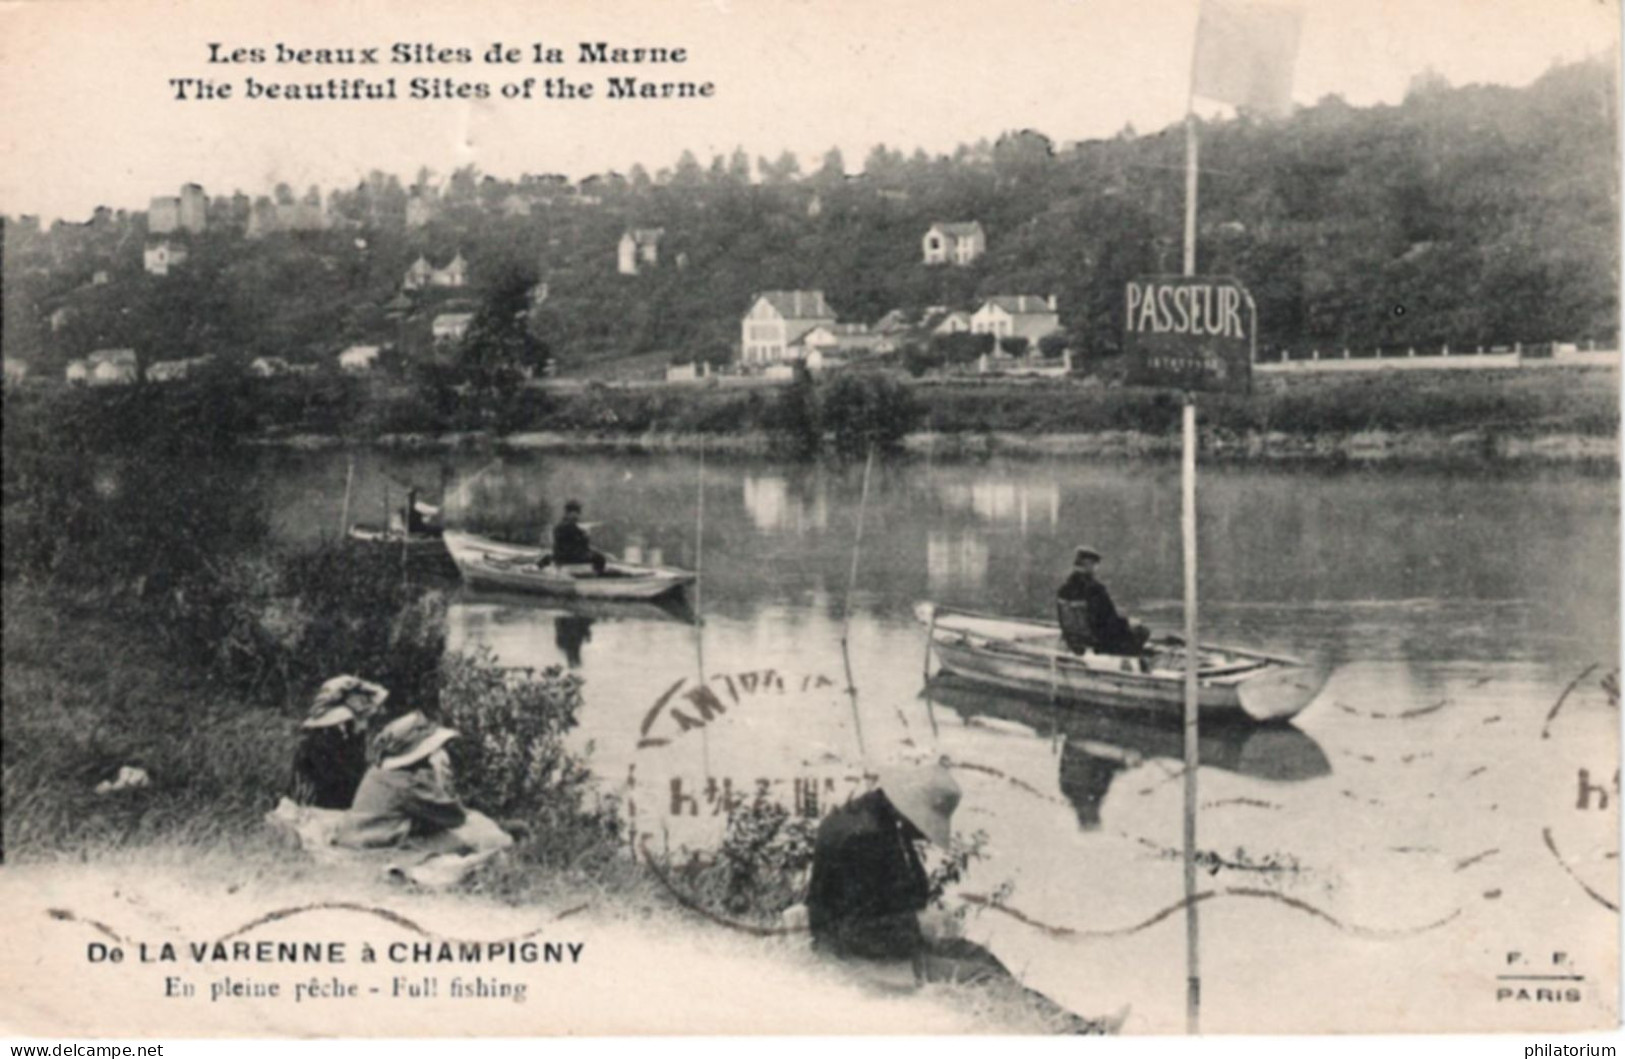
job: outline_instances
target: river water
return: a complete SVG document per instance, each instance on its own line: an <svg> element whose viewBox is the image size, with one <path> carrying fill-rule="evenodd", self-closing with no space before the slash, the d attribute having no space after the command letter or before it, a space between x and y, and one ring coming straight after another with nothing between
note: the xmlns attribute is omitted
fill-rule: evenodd
<svg viewBox="0 0 1625 1059"><path fill-rule="evenodd" d="M1182 623L1178 465L1150 462L1001 461L876 466L849 596L864 471L673 456L426 457L372 454L357 459L353 514L373 520L409 480L446 501L449 522L532 541L571 496L584 500L595 545L628 557L704 571L686 606L562 609L536 600L454 591L452 643L486 645L508 664L570 667L586 680L580 739L605 787L627 798L641 840L656 853L714 846L730 799L762 797L811 813L861 789L866 769L945 755L965 792L955 830L982 843L958 892L1003 906L974 905L967 928L1031 984L1082 1012L1134 1005L1130 1032L1181 1032L1186 996L1181 866L1179 731L926 681L925 632L911 614L920 599L1008 615L1047 616L1075 544L1096 546L1118 607L1162 630ZM1396 1031L1601 1025L1617 1016L1619 491L1614 477L1569 471L1204 466L1200 483L1202 639L1315 658L1333 670L1322 695L1288 728L1216 731L1204 736L1200 820L1202 1025L1206 1032ZM342 518L345 456L275 456L271 479L285 534L333 533ZM855 706L848 694L840 639L846 611Z"/></svg>

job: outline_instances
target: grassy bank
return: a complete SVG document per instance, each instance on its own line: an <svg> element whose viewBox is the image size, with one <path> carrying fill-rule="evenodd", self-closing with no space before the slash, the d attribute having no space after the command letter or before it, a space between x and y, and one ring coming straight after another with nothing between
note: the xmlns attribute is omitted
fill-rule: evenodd
<svg viewBox="0 0 1625 1059"><path fill-rule="evenodd" d="M319 444L349 441L442 445L498 439L519 448L680 450L699 446L800 458L820 450L862 450L871 439L941 455L1060 451L1076 454L1159 455L1179 436L1179 396L1108 385L1095 376L1063 380L910 380L898 375L847 375L806 386L531 385L500 394L429 393L402 381L313 376L262 380L216 377L165 385L90 391L30 386L6 391L7 416L105 432L101 420L169 418L196 425L200 437L218 435L221 421L240 436L286 444ZM1363 458L1588 459L1611 456L1619 424L1619 374L1614 369L1571 367L1500 371L1408 372L1349 376L1259 377L1252 396L1204 395L1200 401L1203 451L1239 459Z"/></svg>

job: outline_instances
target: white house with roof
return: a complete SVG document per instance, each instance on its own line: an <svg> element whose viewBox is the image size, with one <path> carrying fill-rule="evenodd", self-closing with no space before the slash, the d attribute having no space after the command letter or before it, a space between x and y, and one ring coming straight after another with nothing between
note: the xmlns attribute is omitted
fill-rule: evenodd
<svg viewBox="0 0 1625 1059"><path fill-rule="evenodd" d="M819 290L795 290L791 291L769 291L758 294L741 323L741 361L748 365L763 365L798 359L798 353L792 347L809 332L821 326L835 326L837 318Z"/></svg>
<svg viewBox="0 0 1625 1059"><path fill-rule="evenodd" d="M815 351L826 354L839 353L865 353L874 352L882 336L871 331L867 325L860 323L819 324L801 336L791 347L804 350L808 358Z"/></svg>
<svg viewBox="0 0 1625 1059"><path fill-rule="evenodd" d="M468 277L468 265L459 250L443 269L434 267L425 256L420 255L407 270L403 279L403 289L408 290L419 290L430 288L458 289L466 286Z"/></svg>
<svg viewBox="0 0 1625 1059"><path fill-rule="evenodd" d="M364 374L374 369L377 365L382 347L375 345L351 345L338 354L338 366L344 372L354 374Z"/></svg>
<svg viewBox="0 0 1625 1059"><path fill-rule="evenodd" d="M191 358L156 362L149 365L144 372L147 381L158 383L177 381L187 377L211 363L213 358L207 355Z"/></svg>
<svg viewBox="0 0 1625 1059"><path fill-rule="evenodd" d="M952 264L958 266L967 266L986 252L986 234L979 221L965 222L935 222L922 237L922 252L924 263L928 265Z"/></svg>
<svg viewBox="0 0 1625 1059"><path fill-rule="evenodd" d="M97 350L89 354L84 361L86 370L83 380L91 385L122 385L135 383L139 376L139 365L136 351L127 348ZM74 381L70 364L69 381Z"/></svg>
<svg viewBox="0 0 1625 1059"><path fill-rule="evenodd" d="M184 245L163 240L146 245L143 254L143 267L148 273L160 276L167 276L171 268L184 264L190 254Z"/></svg>
<svg viewBox="0 0 1625 1059"><path fill-rule="evenodd" d="M1001 340L1007 338L1024 338L1035 345L1040 339L1061 330L1056 299L1053 295L1046 297L1031 295L996 295L986 299L971 317L971 332L979 334L990 334Z"/></svg>
<svg viewBox="0 0 1625 1059"><path fill-rule="evenodd" d="M636 275L643 265L654 266L658 264L659 244L664 234L664 229L660 228L629 229L623 233L618 245L618 271L624 275Z"/></svg>
<svg viewBox="0 0 1625 1059"><path fill-rule="evenodd" d="M432 338L437 342L459 341L466 336L474 314L470 312L441 313L434 318L431 327Z"/></svg>

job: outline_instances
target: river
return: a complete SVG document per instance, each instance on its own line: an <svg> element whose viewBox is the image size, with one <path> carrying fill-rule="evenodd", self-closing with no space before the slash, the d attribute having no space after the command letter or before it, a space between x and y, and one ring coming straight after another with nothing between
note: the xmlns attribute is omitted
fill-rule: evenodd
<svg viewBox="0 0 1625 1059"><path fill-rule="evenodd" d="M1184 1029L1185 969L1181 898L1179 732L935 683L926 695L924 633L911 612L920 599L1011 615L1047 616L1075 544L1093 544L1119 607L1163 630L1182 622L1177 464L1010 461L877 465L864 515L855 592L847 592L858 528L863 468L797 468L759 460L613 456L364 455L357 460L352 510L372 520L408 480L445 499L449 522L532 540L571 496L584 500L595 545L631 558L704 570L686 608L570 611L523 599L456 592L450 614L453 644L485 644L508 664L570 667L586 680L580 739L605 787L627 798L637 829L656 852L715 844L729 797L763 796L808 813L857 791L866 766L945 754L965 792L955 830L982 843L958 892L1000 901L1006 911L976 905L968 928L1032 984L1082 1012L1134 1004L1131 1033ZM1212 732L1204 737L1198 846L1210 855L1202 879L1202 1027L1209 1032L1385 1031L1587 1026L1617 1017L1617 826L1618 490L1616 478L1570 470L1343 469L1211 465L1199 480L1202 638L1315 658L1333 669L1322 695L1288 728ZM346 482L344 455L275 455L270 477L283 533L298 537L337 530ZM855 705L847 694L840 635L848 608Z"/></svg>

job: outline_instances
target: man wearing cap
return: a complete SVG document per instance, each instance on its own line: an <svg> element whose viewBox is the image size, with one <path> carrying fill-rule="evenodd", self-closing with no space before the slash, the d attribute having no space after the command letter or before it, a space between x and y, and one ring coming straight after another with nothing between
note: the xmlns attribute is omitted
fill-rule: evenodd
<svg viewBox="0 0 1625 1059"><path fill-rule="evenodd" d="M991 951L962 938L953 937L943 920L926 911L931 899L930 885L916 843L924 840L946 850L951 842L951 818L962 796L957 782L941 763L882 772L877 788L827 815L817 830L806 908L815 947L837 956L874 960L909 960L916 982L1000 983L1023 992L1035 1005L1081 1032L1099 1032L1120 1026L1123 1015L1103 1021L1085 1019L1065 1010L1043 995L1020 984Z"/></svg>
<svg viewBox="0 0 1625 1059"><path fill-rule="evenodd" d="M391 722L378 733L370 752L371 765L361 782L350 810L335 835L336 844L359 848L397 846L414 839L430 839L463 826L468 814L454 791L445 745L459 733L435 723L420 711L413 711Z"/></svg>
<svg viewBox="0 0 1625 1059"><path fill-rule="evenodd" d="M587 531L580 524L581 502L571 499L565 504L563 517L553 530L551 562L557 565L591 564L596 574L603 574L606 566L606 556L592 549Z"/></svg>
<svg viewBox="0 0 1625 1059"><path fill-rule="evenodd" d="M299 741L294 758L289 796L295 803L322 809L349 809L367 767L366 734L371 720L378 714L389 694L385 688L349 674L328 679L317 692L306 719L302 722Z"/></svg>
<svg viewBox="0 0 1625 1059"><path fill-rule="evenodd" d="M1074 570L1057 591L1057 602L1063 637L1069 649L1078 654L1090 649L1102 654L1140 656L1149 637L1149 630L1119 614L1106 587L1094 575L1102 556L1092 547L1080 546L1075 550Z"/></svg>

